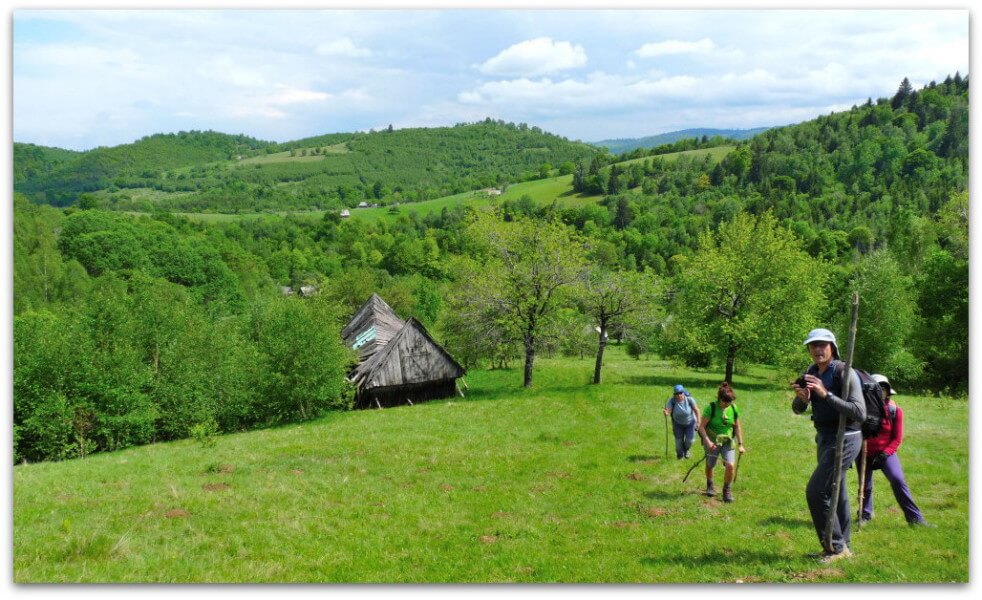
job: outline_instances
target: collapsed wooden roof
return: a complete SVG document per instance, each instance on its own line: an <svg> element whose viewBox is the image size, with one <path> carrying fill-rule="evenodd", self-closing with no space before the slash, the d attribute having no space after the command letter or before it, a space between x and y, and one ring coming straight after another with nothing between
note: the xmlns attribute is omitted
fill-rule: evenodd
<svg viewBox="0 0 982 600"><path fill-rule="evenodd" d="M466 372L441 345L436 342L421 323L412 317L404 323L377 294L373 294L341 332L347 346L359 352L360 363L348 376L361 390L384 387L424 385L428 382L446 381L464 376Z"/></svg>
<svg viewBox="0 0 982 600"><path fill-rule="evenodd" d="M360 357L363 362L380 348L385 346L388 342L405 324L385 301L376 294L372 295L355 314L341 333L343 339L348 347L358 351Z"/></svg>

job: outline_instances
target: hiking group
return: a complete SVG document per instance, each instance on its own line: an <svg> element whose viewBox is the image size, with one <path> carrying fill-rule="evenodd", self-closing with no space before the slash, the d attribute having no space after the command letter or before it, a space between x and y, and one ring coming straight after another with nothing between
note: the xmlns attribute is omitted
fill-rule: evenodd
<svg viewBox="0 0 982 600"><path fill-rule="evenodd" d="M852 556L850 546L852 521L846 482L846 471L854 464L859 474L860 522L865 523L873 518L873 473L882 470L909 526L935 527L925 520L907 485L897 452L903 440L903 410L892 400L895 393L887 377L850 368L840 359L835 336L830 330L820 328L810 331L804 343L813 362L791 386L795 393L791 406L794 414L804 414L811 406L811 419L816 430L817 464L806 485L805 495L814 528L824 550L816 556L824 563ZM723 502L734 502L731 486L737 475L740 456L745 453L743 433L733 389L724 381L717 390L717 399L700 411L695 400L682 385L677 385L663 412L672 417L677 459L687 458L696 432L700 435L705 452L706 496L715 496L714 469L720 455L724 464Z"/></svg>

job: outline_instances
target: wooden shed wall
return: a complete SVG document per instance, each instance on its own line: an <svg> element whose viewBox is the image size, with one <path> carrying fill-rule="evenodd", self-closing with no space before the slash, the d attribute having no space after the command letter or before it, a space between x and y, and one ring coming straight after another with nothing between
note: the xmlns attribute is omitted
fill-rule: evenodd
<svg viewBox="0 0 982 600"><path fill-rule="evenodd" d="M429 400L453 397L457 392L456 383L454 379L431 381L416 385L383 387L360 390L356 397L356 406L360 408L387 407L406 405L408 400L414 404Z"/></svg>

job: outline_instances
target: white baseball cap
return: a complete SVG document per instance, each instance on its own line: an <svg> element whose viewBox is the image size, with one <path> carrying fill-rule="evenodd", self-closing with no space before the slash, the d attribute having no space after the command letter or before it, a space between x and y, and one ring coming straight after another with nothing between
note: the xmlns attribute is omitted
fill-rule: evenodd
<svg viewBox="0 0 982 600"><path fill-rule="evenodd" d="M891 395L896 395L897 393L892 387L887 377L879 374L872 374L871 377L872 379L882 386L884 383L889 390Z"/></svg>

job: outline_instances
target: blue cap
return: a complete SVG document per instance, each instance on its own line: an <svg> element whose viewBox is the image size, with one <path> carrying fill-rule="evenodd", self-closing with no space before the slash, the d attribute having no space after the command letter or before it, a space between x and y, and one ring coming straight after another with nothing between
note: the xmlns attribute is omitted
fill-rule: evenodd
<svg viewBox="0 0 982 600"><path fill-rule="evenodd" d="M679 384L678 384L674 386L674 393L685 393L685 389L683 385Z"/></svg>

